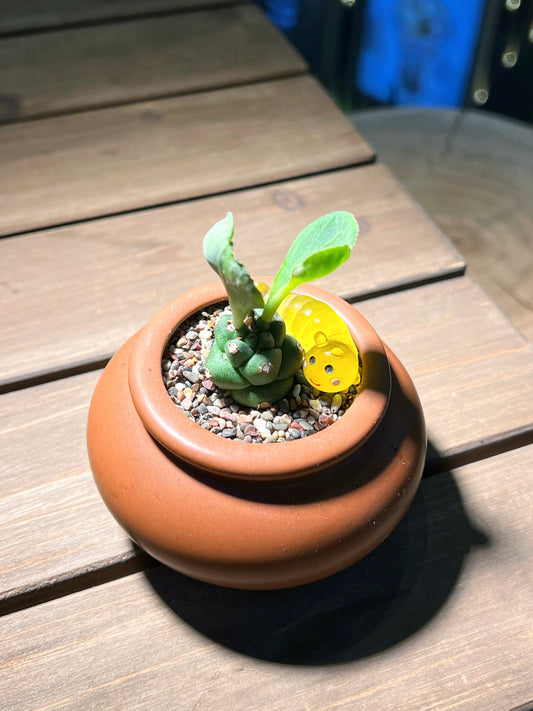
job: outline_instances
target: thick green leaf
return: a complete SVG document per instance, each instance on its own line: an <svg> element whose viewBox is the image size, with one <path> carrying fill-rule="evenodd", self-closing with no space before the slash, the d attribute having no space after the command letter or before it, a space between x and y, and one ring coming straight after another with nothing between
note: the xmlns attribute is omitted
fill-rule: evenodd
<svg viewBox="0 0 533 711"><path fill-rule="evenodd" d="M291 246L279 271L274 280L263 314L262 319L268 321L272 318L284 297L299 285L322 277L332 272L348 258L357 238L358 230L357 222L351 213L340 211L328 214L316 220L302 230Z"/></svg>
<svg viewBox="0 0 533 711"><path fill-rule="evenodd" d="M216 223L206 234L203 243L204 255L210 265L217 273L224 283L232 312L234 327L240 328L249 312L256 308L262 308L264 304L263 297L254 284L244 265L235 258L233 251L233 242L234 226L232 213L228 212L225 218Z"/></svg>

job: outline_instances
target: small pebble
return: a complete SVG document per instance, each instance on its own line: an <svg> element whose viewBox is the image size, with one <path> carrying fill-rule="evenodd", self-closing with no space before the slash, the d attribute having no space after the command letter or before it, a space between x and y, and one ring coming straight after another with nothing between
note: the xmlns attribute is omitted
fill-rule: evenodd
<svg viewBox="0 0 533 711"><path fill-rule="evenodd" d="M191 370L185 370L184 368L183 374L186 379L192 384L195 384L199 382L201 378L200 374L195 372Z"/></svg>
<svg viewBox="0 0 533 711"><path fill-rule="evenodd" d="M236 429L234 428L225 428L221 431L221 435L225 438L229 439L230 438L234 438L236 435Z"/></svg>
<svg viewBox="0 0 533 711"><path fill-rule="evenodd" d="M235 413L229 410L225 409L221 409L220 412L220 416L225 420L237 423L238 421L238 415Z"/></svg>
<svg viewBox="0 0 533 711"><path fill-rule="evenodd" d="M335 393L335 394L331 399L331 412L338 412L338 411L342 404L342 395L339 393Z"/></svg>
<svg viewBox="0 0 533 711"><path fill-rule="evenodd" d="M332 416L323 413L319 415L318 420L319 424L323 426L323 427L331 425L334 421Z"/></svg>
<svg viewBox="0 0 533 711"><path fill-rule="evenodd" d="M181 402L181 407L185 410L189 410L191 409L193 404L192 400L188 397L185 397Z"/></svg>
<svg viewBox="0 0 533 711"><path fill-rule="evenodd" d="M283 430L287 430L289 427L289 425L287 423L283 422L273 423L273 427L275 431Z"/></svg>
<svg viewBox="0 0 533 711"><path fill-rule="evenodd" d="M306 420L302 419L295 422L295 424L299 425L301 427L302 431L310 432L314 430L314 429L313 425Z"/></svg>

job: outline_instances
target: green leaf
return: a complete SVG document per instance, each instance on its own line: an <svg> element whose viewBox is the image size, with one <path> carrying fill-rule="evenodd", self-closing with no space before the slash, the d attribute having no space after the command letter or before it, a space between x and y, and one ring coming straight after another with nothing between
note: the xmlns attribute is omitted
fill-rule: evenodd
<svg viewBox="0 0 533 711"><path fill-rule="evenodd" d="M210 265L222 280L226 289L232 313L233 323L237 329L241 327L248 313L255 308L262 308L264 304L263 297L253 282L244 265L235 258L232 247L233 243L234 225L232 212L228 212L225 218L216 223L206 234L203 243L204 256Z"/></svg>
<svg viewBox="0 0 533 711"><path fill-rule="evenodd" d="M332 272L348 258L357 238L358 226L353 214L343 211L337 211L319 218L302 230L291 246L280 269L275 277L262 317L265 322L271 320L283 298L301 284L320 278Z"/></svg>

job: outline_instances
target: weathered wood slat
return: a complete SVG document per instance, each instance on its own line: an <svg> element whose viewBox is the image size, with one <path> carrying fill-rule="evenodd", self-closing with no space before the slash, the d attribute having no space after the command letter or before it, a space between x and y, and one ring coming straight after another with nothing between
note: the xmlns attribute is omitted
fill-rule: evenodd
<svg viewBox="0 0 533 711"><path fill-rule="evenodd" d="M254 274L275 274L292 240L307 223L335 208L353 211L361 222L361 234L351 259L333 275L323 280L323 285L348 298L460 272L464 263L385 168L376 165L293 181L279 185L91 222L0 241L0 262L5 275L0 286L0 311L2 315L2 338L0 342L0 384L107 358L163 304L186 290L216 278L203 257L201 242L208 228L232 209L236 224L235 247L239 257Z"/></svg>
<svg viewBox="0 0 533 711"><path fill-rule="evenodd" d="M403 107L382 111L363 111L351 115L362 135L374 146L377 153L465 257L470 273L533 343L533 336L533 183L533 130L531 125L486 111L472 110L433 110Z"/></svg>
<svg viewBox="0 0 533 711"><path fill-rule="evenodd" d="M91 0L46 0L18 0L14 2L3 2L0 6L0 33L7 33L36 30L38 29L106 20L113 20L172 11L188 10L197 8L238 4L240 0L114 0L110 3Z"/></svg>
<svg viewBox="0 0 533 711"><path fill-rule="evenodd" d="M0 691L4 706L12 711L34 708L75 709L187 708L210 709L326 710L345 709L420 711L428 709L478 711L516 708L533 696L532 569L533 542L529 502L533 493L530 469L533 447L519 449L424 481L414 504L396 531L371 555L351 569L320 583L287 591L256 593L225 590L192 581L161 567L145 575L140 573L4 617L0 622L3 658L0 668Z"/></svg>
<svg viewBox="0 0 533 711"><path fill-rule="evenodd" d="M3 169L0 184L0 234L8 234L236 189L365 162L372 160L373 152L312 77L298 77L197 94L3 126L0 132L0 163Z"/></svg>
<svg viewBox="0 0 533 711"><path fill-rule="evenodd" d="M467 277L402 293L369 300L357 305L408 369L418 388L427 419L429 440L431 444L430 461L440 459L454 464L454 457L470 448L489 448L503 436L513 437L524 431L531 433L533 422L533 385L530 374L533 363L533 348L507 319L479 286Z"/></svg>
<svg viewBox="0 0 533 711"><path fill-rule="evenodd" d="M173 95L305 72L305 62L254 4L228 8L190 13L7 38L0 41L0 122Z"/></svg>
<svg viewBox="0 0 533 711"><path fill-rule="evenodd" d="M98 496L88 468L84 439L88 405L97 375L92 373L61 381L36 389L21 391L19 403L25 402L26 412L16 411L16 400L5 400L1 406L4 452L1 478L0 519L10 533L4 537L5 548L1 556L0 574L12 590L1 597L9 598L35 588L32 582L39 580L37 588L43 588L91 568L102 568L112 560L119 561L132 557L131 546L123 540L118 547L117 542L122 536ZM39 432L44 436L44 441L38 442Z"/></svg>
<svg viewBox="0 0 533 711"><path fill-rule="evenodd" d="M89 401L99 373L88 373L0 396L0 528L0 597L13 599L88 570L105 569L115 561L125 561L136 556L129 541L103 506L89 472L85 441L85 426ZM461 277L387 297L380 297L360 304L387 343L392 344L412 374L424 407L430 441L430 464L451 454L468 459L470 451L488 438L499 442L500 450L506 446L509 431L526 430L533 434L533 352L520 335L515 331L472 282ZM455 325L455 315L462 312L463 327Z"/></svg>

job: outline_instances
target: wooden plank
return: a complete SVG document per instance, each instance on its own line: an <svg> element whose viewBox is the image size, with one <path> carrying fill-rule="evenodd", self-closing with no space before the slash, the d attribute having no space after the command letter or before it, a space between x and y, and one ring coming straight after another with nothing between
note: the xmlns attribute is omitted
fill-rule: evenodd
<svg viewBox="0 0 533 711"><path fill-rule="evenodd" d="M3 126L0 132L0 159L2 166L0 193L1 235L231 190L370 161L374 154L314 79L310 77L299 77L217 91L213 91L24 123Z"/></svg>
<svg viewBox="0 0 533 711"><path fill-rule="evenodd" d="M3 538L5 546L1 556L0 569L8 590L1 590L0 599L9 599L34 589L34 583L39 580L38 588L43 589L60 581L114 564L124 562L133 557L133 550L101 501L89 472L85 442L85 425L90 397L97 377L91 373L19 393L27 408L27 417L13 408L14 402L5 400L0 406L3 421L1 438L8 449L1 470L0 519L10 532ZM39 431L45 435L45 441L39 443L34 438Z"/></svg>
<svg viewBox="0 0 533 711"><path fill-rule="evenodd" d="M533 697L532 569L533 541L529 502L533 492L533 479L529 476L533 446L427 479L402 523L376 551L354 567L325 581L287 591L260 593L227 590L195 582L161 567L145 575L140 573L4 617L0 622L3 646L0 685L3 704L12 711L34 708L75 709L187 708L210 709L326 710L345 709L420 711L427 709L481 711L515 708Z"/></svg>
<svg viewBox="0 0 533 711"><path fill-rule="evenodd" d="M3 91L0 106L0 121L8 121L179 94L305 72L305 63L291 46L254 4L233 7L153 18L7 38L0 42L0 85Z"/></svg>
<svg viewBox="0 0 533 711"><path fill-rule="evenodd" d="M206 231L231 208L236 220L235 246L239 257L254 274L276 274L291 240L313 219L334 209L352 210L360 220L361 234L353 255L342 268L322 281L324 286L350 298L460 272L463 262L384 166L369 166L203 200L86 223L0 241L0 260L6 273L0 291L3 336L0 346L0 384L102 360L109 356L162 305L188 289L217 278L203 258L201 242ZM39 333L28 349L20 329L27 333ZM261 248L268 239L268 249Z"/></svg>
<svg viewBox="0 0 533 711"><path fill-rule="evenodd" d="M530 125L485 111L471 110L455 111L400 108L384 111L364 111L353 114L353 121L364 137L371 142L380 158L385 162L465 257L470 272L529 339L533 342L533 207L531 199L533 191L533 131Z"/></svg>
<svg viewBox="0 0 533 711"><path fill-rule="evenodd" d="M209 6L218 6L237 4L240 0L115 0L111 3L99 2L91 0L48 0L17 0L17 2L5 2L0 5L0 34L35 30L44 28L120 19L151 14L196 9Z"/></svg>
<svg viewBox="0 0 533 711"><path fill-rule="evenodd" d="M424 287L416 290L369 300L357 305L408 369L419 390L427 421L430 446L429 460L432 465L439 459L454 463L455 458L467 449L489 447L503 436L512 437L525 430L531 433L533 422L533 386L529 373L533 363L533 348L513 326L479 286L467 277Z"/></svg>
<svg viewBox="0 0 533 711"><path fill-rule="evenodd" d="M72 577L134 559L135 553L128 539L103 507L90 474L85 443L85 424L90 400L99 372L64 379L0 396L0 519L0 599L9 600L41 590ZM434 464L439 458L462 455L464 461L482 440L499 442L500 450L508 446L509 431L528 431L530 442L533 431L533 354L529 346L467 278L451 280L360 304L373 320L384 340L393 344L411 371L424 407L430 440L429 461ZM454 325L458 312L465 323L464 329Z"/></svg>

